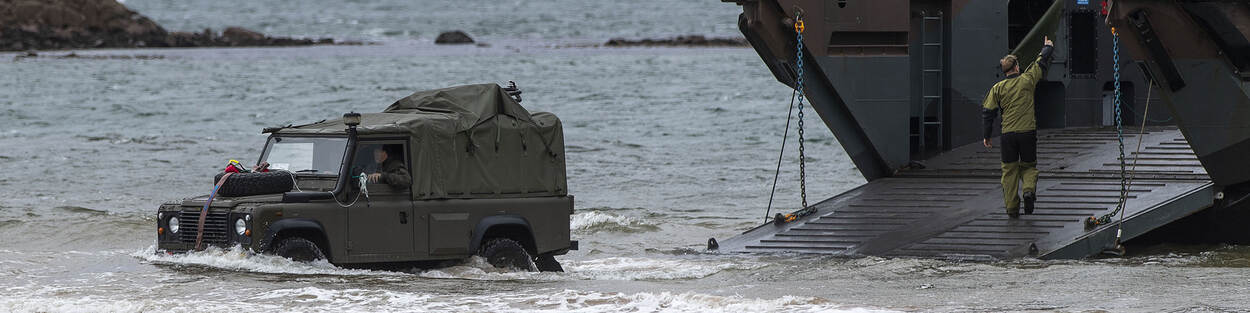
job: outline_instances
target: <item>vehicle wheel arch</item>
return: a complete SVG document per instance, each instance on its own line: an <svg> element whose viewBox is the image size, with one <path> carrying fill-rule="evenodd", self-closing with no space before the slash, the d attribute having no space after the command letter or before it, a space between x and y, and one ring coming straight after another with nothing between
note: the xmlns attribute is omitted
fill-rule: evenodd
<svg viewBox="0 0 1250 313"><path fill-rule="evenodd" d="M287 218L275 222L266 228L268 229L265 239L262 242L261 249L265 252L270 252L280 240L291 237L301 237L310 240L321 250L328 260L333 261L328 239L321 223L313 219L299 218Z"/></svg>
<svg viewBox="0 0 1250 313"><path fill-rule="evenodd" d="M474 252L478 251L483 243L493 238L509 238L518 242L526 249L528 253L534 256L538 255L536 242L532 227L526 219L517 215L497 215L486 217L480 220L474 229L472 241L470 243L470 251Z"/></svg>

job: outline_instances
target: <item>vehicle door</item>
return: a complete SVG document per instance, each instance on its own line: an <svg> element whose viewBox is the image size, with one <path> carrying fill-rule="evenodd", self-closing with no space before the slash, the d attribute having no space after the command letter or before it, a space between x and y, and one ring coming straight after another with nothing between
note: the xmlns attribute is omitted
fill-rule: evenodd
<svg viewBox="0 0 1250 313"><path fill-rule="evenodd" d="M411 194L411 157L407 154L408 144L404 139L382 140L362 139L358 144L352 166L350 186L354 186L352 198L353 203L347 208L348 240L346 247L351 259L363 262L394 261L410 260L414 251L413 237L415 225ZM407 175L407 182L396 182L402 173ZM365 180L364 189L360 188L362 176Z"/></svg>

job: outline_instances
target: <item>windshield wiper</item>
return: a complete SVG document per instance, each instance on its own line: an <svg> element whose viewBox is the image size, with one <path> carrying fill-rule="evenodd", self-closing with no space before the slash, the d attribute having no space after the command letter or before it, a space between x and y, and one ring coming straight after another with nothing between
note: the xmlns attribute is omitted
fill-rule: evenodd
<svg viewBox="0 0 1250 313"><path fill-rule="evenodd" d="M296 171L296 173L315 173L320 171L316 169L306 169L302 170Z"/></svg>

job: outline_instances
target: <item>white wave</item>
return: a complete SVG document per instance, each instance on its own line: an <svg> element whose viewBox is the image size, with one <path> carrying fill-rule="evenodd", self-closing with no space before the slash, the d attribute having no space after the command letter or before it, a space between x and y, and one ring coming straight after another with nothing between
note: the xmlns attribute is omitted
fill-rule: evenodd
<svg viewBox="0 0 1250 313"><path fill-rule="evenodd" d="M533 296L528 299L508 299L510 303L519 300L523 303L534 303L535 310L571 312L851 312L862 313L887 311L862 308L848 308L820 298L810 297L785 296L775 299L746 298L741 296L719 296L689 292L681 293L664 292L654 293L645 292L632 294L621 293L565 290L554 294ZM499 311L531 311L526 309L490 308Z"/></svg>
<svg viewBox="0 0 1250 313"><path fill-rule="evenodd" d="M726 270L752 270L768 266L763 263L726 258L690 259L670 259L615 257L585 260L561 260L566 272L527 272L493 267L483 258L474 256L457 265L408 273L402 272L349 269L340 268L324 261L308 263L297 262L277 256L252 253L238 246L226 249L211 247L204 251L179 254L156 253L154 246L134 252L131 256L150 262L159 264L203 266L230 270L263 273L308 275L381 276L410 277L414 274L423 278L483 280L491 281L512 280L545 281L594 280L616 280L621 281L694 279L707 277Z"/></svg>
<svg viewBox="0 0 1250 313"><path fill-rule="evenodd" d="M491 281L506 280L549 280L553 281L574 279L564 273L544 272L526 272L508 269L497 268L489 264L484 258L478 256L474 256L467 259L462 263L457 265L443 268L431 269L420 272L416 275L427 278L448 279L489 280Z"/></svg>
<svg viewBox="0 0 1250 313"><path fill-rule="evenodd" d="M345 289L338 290L313 287L282 289L274 290L259 294L249 299L249 303L272 301L285 305L284 311L289 311L296 307L301 311L350 312L426 311L430 311L428 305L441 303L434 299L433 295L408 292L401 292L385 290Z"/></svg>
<svg viewBox="0 0 1250 313"><path fill-rule="evenodd" d="M403 273L383 271L358 270L339 268L323 260L308 263L298 262L278 256L263 254L256 254L237 246L227 249L213 247L197 252L174 254L157 253L154 246L134 252L130 255L146 261L160 264L181 265L194 265L233 270L263 273L319 275L403 275Z"/></svg>
<svg viewBox="0 0 1250 313"><path fill-rule="evenodd" d="M842 306L824 299L812 297L785 296L775 299L746 298L741 296L719 296L689 292L683 293L662 292L654 293L645 292L630 294L623 293L569 290L534 290L528 293L477 295L472 296L428 294L379 290L347 289L338 290L315 287L303 287L270 291L256 296L247 302L275 300L288 301L293 305L317 308L332 308L337 311L352 312L401 310L405 311L434 312L540 312L547 311L570 312L846 312L865 313L890 311Z"/></svg>
<svg viewBox="0 0 1250 313"><path fill-rule="evenodd" d="M428 278L483 280L528 280L551 281L586 280L609 280L624 281L694 279L707 277L726 270L751 270L768 266L764 263L729 261L722 259L693 260L683 259L661 259L618 257L586 260L563 260L562 265L566 272L560 273L543 272L545 273L521 272L496 268L487 263L484 258L474 257L459 265L444 268L427 270L417 275Z"/></svg>
<svg viewBox="0 0 1250 313"><path fill-rule="evenodd" d="M635 218L598 211L586 211L574 214L570 222L570 229L574 230L593 231L599 230L620 231L644 231L657 229L658 227L654 225Z"/></svg>
<svg viewBox="0 0 1250 313"><path fill-rule="evenodd" d="M87 286L69 286L57 284L31 283L25 286L5 288L0 295L0 312L145 312L168 311L188 311L188 307L198 310L211 311L225 309L221 303L186 303L190 302L201 302L196 300L186 301L178 301L176 306L171 300L144 297L152 291L141 287L131 292L111 295L90 294L94 288Z"/></svg>
<svg viewBox="0 0 1250 313"><path fill-rule="evenodd" d="M88 312L92 313L101 312L133 312L156 311L162 308L151 300L127 300L109 299L92 296L79 296L68 298L33 296L7 295L0 298L0 311L7 312Z"/></svg>
<svg viewBox="0 0 1250 313"><path fill-rule="evenodd" d="M17 292L13 289L5 290L6 294L0 297L0 312L67 312L71 313L82 312L96 313L101 312L231 312L254 311L269 312L292 311L291 307L285 303L261 303L236 301L212 297L194 298L158 298L142 297L147 292L138 292L105 296L97 295L83 295L71 288L52 286L46 286L32 292ZM333 311L333 308L320 308L319 311Z"/></svg>
<svg viewBox="0 0 1250 313"><path fill-rule="evenodd" d="M702 278L727 270L751 270L768 266L764 263L746 262L724 258L717 258L701 260L677 259L661 259L617 257L579 261L575 260L565 261L564 266L565 270L572 274L584 279L597 280L661 280Z"/></svg>

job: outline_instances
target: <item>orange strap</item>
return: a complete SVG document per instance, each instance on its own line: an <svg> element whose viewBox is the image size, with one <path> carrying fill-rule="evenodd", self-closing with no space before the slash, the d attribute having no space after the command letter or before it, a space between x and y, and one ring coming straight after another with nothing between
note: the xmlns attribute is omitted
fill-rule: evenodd
<svg viewBox="0 0 1250 313"><path fill-rule="evenodd" d="M214 198L218 191L221 187L233 173L231 172L226 172L223 176L217 183L208 197L207 201L200 214L198 222L197 233L195 248L197 252L202 250L201 244L204 231L204 226L209 209Z"/></svg>

